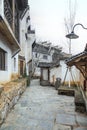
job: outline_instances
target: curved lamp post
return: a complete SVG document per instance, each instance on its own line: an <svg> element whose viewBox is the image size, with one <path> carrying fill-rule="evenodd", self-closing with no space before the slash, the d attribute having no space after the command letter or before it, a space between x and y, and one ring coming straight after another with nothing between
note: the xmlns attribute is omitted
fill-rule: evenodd
<svg viewBox="0 0 87 130"><path fill-rule="evenodd" d="M87 28L86 28L80 23L78 23L74 25L71 33L66 35L67 38L72 39L76 39L80 37L74 33L74 28L79 25L84 29L87 29Z"/></svg>
<svg viewBox="0 0 87 130"><path fill-rule="evenodd" d="M67 34L66 37L70 39L69 50L70 55L71 53L71 39L76 39L80 37L74 33L74 30L76 26L80 25L83 29L87 29L87 28L86 28L80 23L78 23L74 25L70 34ZM70 73L71 73L71 67L67 67L67 68L64 80L64 82L68 71L68 68ZM69 80L69 88L70 86L70 78ZM72 78L73 78L73 77L72 76Z"/></svg>

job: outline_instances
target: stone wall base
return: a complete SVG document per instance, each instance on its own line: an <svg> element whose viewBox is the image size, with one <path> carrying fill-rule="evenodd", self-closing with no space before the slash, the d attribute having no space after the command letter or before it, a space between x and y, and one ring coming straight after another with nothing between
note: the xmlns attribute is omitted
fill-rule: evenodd
<svg viewBox="0 0 87 130"><path fill-rule="evenodd" d="M2 124L4 120L5 120L7 115L11 109L17 102L22 93L25 91L27 84L26 79L19 79L14 81L13 81L3 85L3 88L1 93L0 94L0 124Z"/></svg>

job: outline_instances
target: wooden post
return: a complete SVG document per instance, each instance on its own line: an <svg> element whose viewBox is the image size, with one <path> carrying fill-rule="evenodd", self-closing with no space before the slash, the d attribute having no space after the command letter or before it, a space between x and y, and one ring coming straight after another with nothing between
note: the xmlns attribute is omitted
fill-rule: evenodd
<svg viewBox="0 0 87 130"><path fill-rule="evenodd" d="M86 91L87 89L87 61L86 59L85 70L85 74L84 87L84 91Z"/></svg>
<svg viewBox="0 0 87 130"><path fill-rule="evenodd" d="M85 78L84 83L84 91L86 91L87 80Z"/></svg>
<svg viewBox="0 0 87 130"><path fill-rule="evenodd" d="M50 71L48 67L48 80L50 83Z"/></svg>
<svg viewBox="0 0 87 130"><path fill-rule="evenodd" d="M43 68L41 68L41 82L43 79Z"/></svg>
<svg viewBox="0 0 87 130"><path fill-rule="evenodd" d="M13 16L12 25L12 29L15 34L15 0L12 0L12 12Z"/></svg>

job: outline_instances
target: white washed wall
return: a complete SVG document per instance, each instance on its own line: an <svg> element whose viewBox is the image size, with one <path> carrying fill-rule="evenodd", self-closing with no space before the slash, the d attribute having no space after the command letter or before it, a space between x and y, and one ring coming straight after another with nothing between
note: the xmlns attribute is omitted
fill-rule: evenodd
<svg viewBox="0 0 87 130"><path fill-rule="evenodd" d="M52 56L50 55L40 53L37 53L37 59L35 55L36 55L36 52L33 52L33 60L36 61L49 63L52 62ZM45 55L47 55L48 58L47 59L43 59L44 54Z"/></svg>
<svg viewBox="0 0 87 130"><path fill-rule="evenodd" d="M61 66L59 67L55 67L51 69L50 70L50 81L52 84L54 79L56 82L56 78L61 78L62 76L61 70Z"/></svg>
<svg viewBox="0 0 87 130"><path fill-rule="evenodd" d="M2 36L0 38L0 48L1 48L7 52L6 55L6 61L5 59L6 63L6 70L2 71L4 70L0 70L0 76L1 74L0 78L0 82L7 82L11 80L11 74L16 73L17 75L18 71L18 54L14 57L12 58L12 51L8 45L6 41L5 42ZM15 57L16 61L15 68L14 67L14 59Z"/></svg>
<svg viewBox="0 0 87 130"><path fill-rule="evenodd" d="M11 58L11 53L12 53L8 46L4 40L1 40L1 36L0 38L0 48L1 48L7 52L6 55L6 63L7 61L6 66L6 70L5 71L1 70L0 71L0 82L6 82L10 80L10 78L12 70L11 71L12 67Z"/></svg>
<svg viewBox="0 0 87 130"><path fill-rule="evenodd" d="M28 27L30 24L30 19L27 23L26 21L27 17L31 14L29 14L29 9L21 20L20 18L20 40L21 50L20 54L24 56L27 54L25 53L27 50L26 51L27 47L27 41L25 35L27 32ZM29 41L28 40L28 42L29 42Z"/></svg>
<svg viewBox="0 0 87 130"><path fill-rule="evenodd" d="M74 81L79 81L80 80L80 73L79 73L79 70L75 66L71 67L71 71L74 79ZM60 64L62 68L61 75L62 76L61 78L63 82L67 68L67 67L64 61L60 61ZM67 76L66 76L66 81L68 81L71 80L72 81L72 78L70 72L68 71ZM68 69L69 70L69 69Z"/></svg>
<svg viewBox="0 0 87 130"><path fill-rule="evenodd" d="M4 14L4 0L0 0L0 14L3 18Z"/></svg>
<svg viewBox="0 0 87 130"><path fill-rule="evenodd" d="M37 54L37 59L36 56L36 52L33 52L33 58L32 56L33 60L33 68L35 68L35 69L34 75L36 76L40 76L41 75L41 71L40 68L36 67L35 64L36 62L38 66L39 62L44 62L48 63L52 62L52 56L48 55L47 54L48 58L47 59L43 59L43 55L44 55L46 54L38 53Z"/></svg>
<svg viewBox="0 0 87 130"><path fill-rule="evenodd" d="M28 74L29 70L29 65L27 64L32 58L32 45L35 39L35 34L29 34L29 38L28 36L26 40L25 34L27 33L28 26L29 27L31 24L29 19L27 23L26 21L27 17L31 15L30 14L29 9L24 16L22 20L20 20L20 38L21 52L19 54L23 56L25 56L26 68L27 76L29 73Z"/></svg>
<svg viewBox="0 0 87 130"><path fill-rule="evenodd" d="M18 54L12 58L12 73L16 73L17 75L18 71ZM16 59L15 66L14 63L14 57Z"/></svg>
<svg viewBox="0 0 87 130"><path fill-rule="evenodd" d="M51 84L53 81L53 77L56 81L56 78L61 78L61 83L62 81L63 83L64 79L66 73L67 67L64 61L60 61L60 67L55 67L50 70L50 80ZM75 83L76 81L77 83L80 79L80 74L78 69L74 66L70 68L72 69L71 70L73 78L72 80L72 78L70 73L68 70L67 75L65 81L65 82L67 82L71 81L72 82L74 78Z"/></svg>
<svg viewBox="0 0 87 130"><path fill-rule="evenodd" d="M48 80L48 69L43 69L43 80Z"/></svg>
<svg viewBox="0 0 87 130"><path fill-rule="evenodd" d="M36 67L35 71L34 76L41 76L41 69L38 67Z"/></svg>
<svg viewBox="0 0 87 130"><path fill-rule="evenodd" d="M33 33L30 39L29 37L27 40L27 51L26 58L27 56L27 61L30 61L32 58L32 45L35 40L35 35Z"/></svg>
<svg viewBox="0 0 87 130"><path fill-rule="evenodd" d="M20 54L23 56L25 56L26 62L26 63L32 59L32 45L35 39L35 34L29 34L29 36L26 40L25 34L27 33L28 26L29 27L31 24L29 19L27 24L26 20L29 15L30 15L29 10L28 10L24 16L22 20L20 20L20 40L21 50Z"/></svg>

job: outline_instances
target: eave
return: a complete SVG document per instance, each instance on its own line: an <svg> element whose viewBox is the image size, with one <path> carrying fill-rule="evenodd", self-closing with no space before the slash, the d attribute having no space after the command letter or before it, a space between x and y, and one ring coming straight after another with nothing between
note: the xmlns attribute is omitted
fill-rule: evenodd
<svg viewBox="0 0 87 130"><path fill-rule="evenodd" d="M56 62L49 62L51 63L43 62L39 62L39 63L38 67L43 68L50 68L51 69L55 67L59 67L60 66L59 61L58 62L54 63Z"/></svg>
<svg viewBox="0 0 87 130"><path fill-rule="evenodd" d="M18 42L14 35L14 34L11 29L9 25L2 17L1 15L0 18L0 32L3 36L7 42L7 43L12 50L12 56L16 55L20 50L20 47Z"/></svg>
<svg viewBox="0 0 87 130"><path fill-rule="evenodd" d="M38 67L43 68L49 68L53 65L51 63L41 62L40 61Z"/></svg>
<svg viewBox="0 0 87 130"><path fill-rule="evenodd" d="M77 67L80 71L86 80L87 80L87 51L83 51L83 52L71 57L72 58L70 58L66 60L66 64L69 66L73 66L73 65Z"/></svg>
<svg viewBox="0 0 87 130"><path fill-rule="evenodd" d="M28 4L28 0L17 0L19 10L24 10L26 8Z"/></svg>
<svg viewBox="0 0 87 130"><path fill-rule="evenodd" d="M81 62L82 62L81 59L85 60L83 59L87 58L87 51L84 51L80 53L67 59L66 58L66 63L68 66L72 66L76 63L80 61Z"/></svg>

